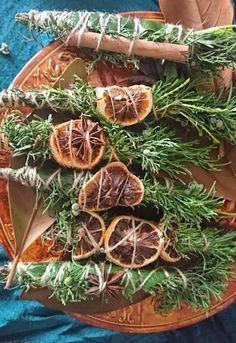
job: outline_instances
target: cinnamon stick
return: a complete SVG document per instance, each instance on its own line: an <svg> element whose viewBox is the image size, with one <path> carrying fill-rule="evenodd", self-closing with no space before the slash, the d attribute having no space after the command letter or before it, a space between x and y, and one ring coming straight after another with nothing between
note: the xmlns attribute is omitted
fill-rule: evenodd
<svg viewBox="0 0 236 343"><path fill-rule="evenodd" d="M138 39L133 41L129 39L122 37L116 38L109 35L105 35L101 37L101 33L87 32L82 33L78 30L71 33L66 42L66 46L72 46L80 48L83 47L89 48L97 50L102 50L119 53L127 54L131 53L138 56L149 57L168 60L173 61L179 63L186 63L188 59L189 55L189 47L186 45L172 44L164 42L160 43Z"/></svg>

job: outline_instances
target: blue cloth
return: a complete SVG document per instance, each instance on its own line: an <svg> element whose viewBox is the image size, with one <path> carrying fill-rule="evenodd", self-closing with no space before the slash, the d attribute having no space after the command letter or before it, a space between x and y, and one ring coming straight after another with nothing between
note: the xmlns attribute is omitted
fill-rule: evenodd
<svg viewBox="0 0 236 343"><path fill-rule="evenodd" d="M97 343L102 342L120 343L125 342L146 343L150 342L165 343L219 343L231 343L236 342L236 304L219 314L198 324L181 329L157 334L122 334L89 326L70 317L61 312L46 308L34 301L22 301L18 300L19 290L6 291L0 284L0 343L40 343L44 342L51 343L59 342L68 343L93 342ZM110 11L151 10L156 11L158 7L155 0L122 0L118 1L106 0L69 0L39 0L23 1L9 0L0 2L0 26L1 30L0 43L7 42L11 52L10 56L0 55L0 89L7 87L15 76L25 64L41 47L35 42L27 42L22 35L28 35L27 31L14 22L15 12L26 12L32 9L45 10L43 9L71 10L80 9ZM0 264L4 264L7 260L3 250L0 245ZM48 39L44 37L42 42L46 43Z"/></svg>

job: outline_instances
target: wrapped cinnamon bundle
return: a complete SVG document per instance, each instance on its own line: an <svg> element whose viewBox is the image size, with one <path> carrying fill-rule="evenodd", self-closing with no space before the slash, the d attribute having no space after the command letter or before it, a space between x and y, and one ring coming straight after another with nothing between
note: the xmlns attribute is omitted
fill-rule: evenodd
<svg viewBox="0 0 236 343"><path fill-rule="evenodd" d="M16 15L16 21L28 26L32 30L54 34L57 38L61 38L66 44L79 47L84 46L92 48L97 50L104 49L108 51L125 52L129 55L133 53L139 55L173 60L199 66L203 69L214 70L225 67L234 66L235 61L236 41L236 35L231 26L223 26L196 31L184 28L180 25L166 24L129 17L125 18L119 15L115 15L97 12L67 12L45 11L43 12L31 11L28 13L20 13ZM169 45L169 43L178 45L177 46Z"/></svg>

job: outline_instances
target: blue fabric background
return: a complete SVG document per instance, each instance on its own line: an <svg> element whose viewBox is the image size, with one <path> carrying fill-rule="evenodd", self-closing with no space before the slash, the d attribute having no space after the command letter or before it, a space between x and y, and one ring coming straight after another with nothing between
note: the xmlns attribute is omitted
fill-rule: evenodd
<svg viewBox="0 0 236 343"><path fill-rule="evenodd" d="M7 291L0 284L0 343L7 343L40 343L44 342L49 343L61 342L65 343L96 342L105 342L120 343L125 342L146 343L150 342L163 343L231 343L236 342L236 304L219 314L198 324L186 328L159 334L123 334L96 328L82 323L60 312L46 308L33 301L22 302L18 298L19 290ZM24 1L11 0L5 1L1 0L0 5L0 43L7 42L11 52L10 56L0 55L0 89L7 87L15 76L25 64L41 47L35 42L29 42L21 35L28 35L27 31L14 22L15 13L37 9L41 10L48 9L55 9L59 10L68 9L72 10L81 9L108 11L149 10L159 10L155 0L121 0L117 1L111 0L36 0ZM0 246L0 264L4 264L7 260L3 250ZM47 43L45 36L42 42Z"/></svg>

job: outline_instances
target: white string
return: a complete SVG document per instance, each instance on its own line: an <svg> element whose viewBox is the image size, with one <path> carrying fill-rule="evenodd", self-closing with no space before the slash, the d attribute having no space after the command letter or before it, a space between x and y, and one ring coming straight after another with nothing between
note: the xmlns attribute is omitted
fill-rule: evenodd
<svg viewBox="0 0 236 343"><path fill-rule="evenodd" d="M141 222L138 226L134 228L124 237L118 242L114 245L111 247L107 249L104 249L105 253L113 251L115 249L120 246L124 242L132 236L140 227L143 223Z"/></svg>
<svg viewBox="0 0 236 343"><path fill-rule="evenodd" d="M111 16L113 15L109 14L108 14L103 24L104 14L105 13L100 13L100 26L101 30L100 35L98 39L97 46L95 49L95 51L99 51L102 40L106 32L106 29Z"/></svg>
<svg viewBox="0 0 236 343"><path fill-rule="evenodd" d="M42 188L48 189L54 180L55 179L60 188L63 189L62 175L61 174L62 170L58 169L52 174L46 180L42 179L38 173L36 168L28 167L23 167L18 169L6 168L0 168L0 178L4 179L13 180L22 184L28 186L35 188ZM72 188L68 191L71 192L77 187L85 173L81 172L78 174L74 171Z"/></svg>
<svg viewBox="0 0 236 343"><path fill-rule="evenodd" d="M146 277L142 282L140 285L137 290L141 290L143 287L154 273L156 272L156 269L153 269Z"/></svg>
<svg viewBox="0 0 236 343"><path fill-rule="evenodd" d="M166 25L165 36L165 41L169 42L174 28L176 26L172 24L168 24Z"/></svg>
<svg viewBox="0 0 236 343"><path fill-rule="evenodd" d="M92 235L89 231L85 224L83 223L82 222L82 227L85 231L94 249L95 248L96 250L100 250L100 247L95 240Z"/></svg>
<svg viewBox="0 0 236 343"><path fill-rule="evenodd" d="M136 39L136 38L139 34L140 28L140 22L138 18L134 18L134 28L133 37L130 43L130 44L127 55L130 56L132 54L134 43Z"/></svg>
<svg viewBox="0 0 236 343"><path fill-rule="evenodd" d="M37 172L36 168L24 167L15 170L11 168L0 168L0 178L7 179L11 179L24 185L39 188L45 185L45 183L43 179L37 174Z"/></svg>
<svg viewBox="0 0 236 343"><path fill-rule="evenodd" d="M64 278L64 276L66 272L68 266L68 262L64 262L66 263L62 263L57 273L56 274L55 279L53 281L53 285L56 286L56 284L61 282Z"/></svg>
<svg viewBox="0 0 236 343"><path fill-rule="evenodd" d="M76 188L80 181L84 173L82 172L80 172L77 176L77 173L74 169L74 178L72 186L69 190L68 193L69 193L73 192L75 188Z"/></svg>
<svg viewBox="0 0 236 343"><path fill-rule="evenodd" d="M117 19L117 35L119 36L121 32L121 15L118 14L116 15Z"/></svg>
<svg viewBox="0 0 236 343"><path fill-rule="evenodd" d="M95 265L95 269L98 276L99 284L99 293L103 293L101 292L105 289L106 285L106 282L103 281L102 274L100 269L97 265L96 263Z"/></svg>
<svg viewBox="0 0 236 343"><path fill-rule="evenodd" d="M136 117L139 118L138 110L137 109L136 102L134 100L132 95L129 91L128 87L125 87L125 90L128 95L130 100L131 100L135 113Z"/></svg>
<svg viewBox="0 0 236 343"><path fill-rule="evenodd" d="M88 21L91 15L91 12L85 11L80 14L80 18L74 28L69 35L65 43L67 46L69 43L69 42L73 36L77 33L77 40L76 45L79 49L82 37L82 36L86 30Z"/></svg>
<svg viewBox="0 0 236 343"><path fill-rule="evenodd" d="M116 118L116 115L114 103L113 99L112 94L109 87L107 87L106 90L107 91L110 98L112 109L113 119L115 122Z"/></svg>
<svg viewBox="0 0 236 343"><path fill-rule="evenodd" d="M187 287L187 279L183 272L178 268L177 267L173 267L179 274L181 277L183 282L183 286L185 290Z"/></svg>

